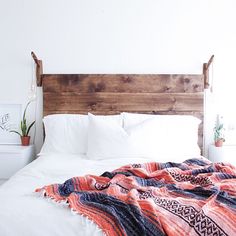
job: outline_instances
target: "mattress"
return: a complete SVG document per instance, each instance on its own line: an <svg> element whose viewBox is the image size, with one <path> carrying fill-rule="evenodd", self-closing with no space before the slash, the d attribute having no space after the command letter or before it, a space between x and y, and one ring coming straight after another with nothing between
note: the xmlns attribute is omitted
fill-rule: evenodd
<svg viewBox="0 0 236 236"><path fill-rule="evenodd" d="M123 165L131 163L143 163L150 160L144 159L130 158L103 160L95 161L86 159L86 156L71 155L54 154L50 155L43 155L21 170L17 173L8 181L0 187L0 236L43 236L49 236L54 235L61 236L68 235L72 236L85 235L103 235L103 233L97 226L97 225L81 215L74 214L65 206L56 204L49 200L47 201L43 198L39 197L34 191L36 188L53 183L62 183L71 177L89 174L101 175L104 171L111 171Z"/></svg>

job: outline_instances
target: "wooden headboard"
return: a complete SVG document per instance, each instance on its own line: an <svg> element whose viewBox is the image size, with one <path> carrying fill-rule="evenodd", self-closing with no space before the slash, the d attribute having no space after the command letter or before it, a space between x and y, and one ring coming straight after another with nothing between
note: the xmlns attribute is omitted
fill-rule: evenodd
<svg viewBox="0 0 236 236"><path fill-rule="evenodd" d="M187 114L196 116L202 120L199 130L199 145L202 150L203 146L203 126L204 104L204 88L209 87L208 78L208 70L214 56L212 56L208 63L203 63L203 73L191 75L187 74L125 74L43 74L42 69L42 61L37 59L36 55L32 52L33 59L35 60L36 66L37 85L42 86L43 92L43 115L59 113L76 113L85 114L89 112L96 114L114 114L122 112L148 113L157 114Z"/></svg>

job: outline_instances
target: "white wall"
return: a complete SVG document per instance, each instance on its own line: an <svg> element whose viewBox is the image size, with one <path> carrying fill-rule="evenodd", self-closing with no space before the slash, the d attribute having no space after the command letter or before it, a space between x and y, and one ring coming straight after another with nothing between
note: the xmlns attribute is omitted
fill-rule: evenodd
<svg viewBox="0 0 236 236"><path fill-rule="evenodd" d="M59 0L10 0L6 1L0 0L0 103L17 103L26 104L29 96L31 81L33 77L33 65L30 54L31 50L35 51L39 58L43 60L45 73L202 73L202 63L208 61L211 55L215 53L214 74L215 91L219 93L227 91L234 93L234 67L236 51L235 45L236 39L236 29L235 25L236 19L236 0L98 0L71 0L67 1ZM39 151L41 143L41 134L38 127L37 132L37 146ZM37 121L41 116L40 103L37 107ZM34 106L29 113L30 119L34 120ZM38 96L38 104L41 97L40 90ZM211 140L211 135L206 138Z"/></svg>

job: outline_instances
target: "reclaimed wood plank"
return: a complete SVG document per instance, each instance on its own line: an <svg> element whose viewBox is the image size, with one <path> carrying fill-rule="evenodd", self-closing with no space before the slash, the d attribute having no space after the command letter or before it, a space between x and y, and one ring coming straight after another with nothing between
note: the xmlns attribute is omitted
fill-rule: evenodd
<svg viewBox="0 0 236 236"><path fill-rule="evenodd" d="M111 111L120 111L118 112L127 111L139 112L148 111L203 111L203 93L199 93L193 94L189 93L166 93L168 94L162 93L102 93L91 93L93 94L85 93L62 93L58 96L57 94L53 93L44 92L44 109L49 111L76 110L79 112L85 111L89 112L96 111L102 111L106 112Z"/></svg>
<svg viewBox="0 0 236 236"><path fill-rule="evenodd" d="M85 92L89 93L100 92L114 92L119 93L119 92L142 93L176 93L178 92L183 93L202 92L204 89L204 80L203 75L169 75L165 74L161 75L133 75L129 74L125 75L117 74L104 74L100 75L94 74L90 75L82 74L67 74L51 75L43 74L43 84L45 92L53 92L57 93L64 92Z"/></svg>

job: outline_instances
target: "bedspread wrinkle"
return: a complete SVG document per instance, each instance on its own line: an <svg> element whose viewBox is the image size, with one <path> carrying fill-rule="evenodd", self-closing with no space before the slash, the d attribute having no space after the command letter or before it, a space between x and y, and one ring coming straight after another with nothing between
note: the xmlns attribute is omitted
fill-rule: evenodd
<svg viewBox="0 0 236 236"><path fill-rule="evenodd" d="M135 235L133 236L182 235L207 235L211 236L236 235L236 168L232 165L221 163L212 163L206 160L194 158L189 159L182 163L176 163L170 162L164 163L152 162L141 164L132 164L121 167L111 172L105 172L101 176L89 175L70 178L62 184L53 184L35 190L38 192L44 192L44 196L48 197L58 202L66 202L71 209L75 212L85 216L94 221L103 231L108 236Z"/></svg>

